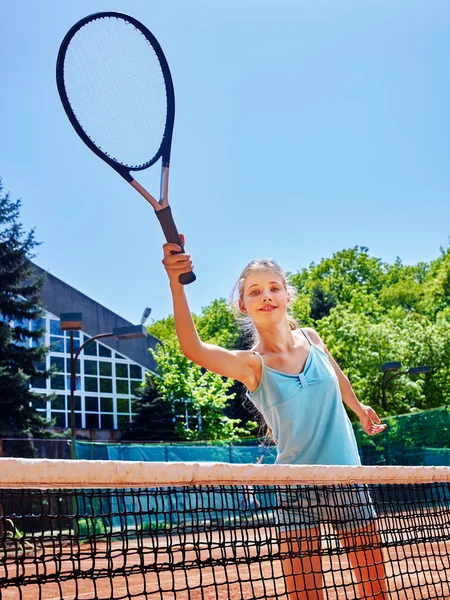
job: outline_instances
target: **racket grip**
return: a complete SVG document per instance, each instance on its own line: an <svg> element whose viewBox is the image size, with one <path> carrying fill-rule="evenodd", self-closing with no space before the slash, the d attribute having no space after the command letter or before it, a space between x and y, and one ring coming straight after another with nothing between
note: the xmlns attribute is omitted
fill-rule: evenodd
<svg viewBox="0 0 450 600"><path fill-rule="evenodd" d="M172 214L170 205L155 211L161 226L167 242L177 244L182 247L182 253L184 253L184 249L182 245ZM181 274L179 278L180 283L184 285L190 284L196 280L196 277L193 271Z"/></svg>

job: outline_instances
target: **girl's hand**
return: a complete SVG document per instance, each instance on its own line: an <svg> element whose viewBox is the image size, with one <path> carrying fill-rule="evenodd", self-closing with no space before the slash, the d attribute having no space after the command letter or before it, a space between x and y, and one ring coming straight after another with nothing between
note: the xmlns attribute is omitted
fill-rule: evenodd
<svg viewBox="0 0 450 600"><path fill-rule="evenodd" d="M386 424L381 424L380 419L374 410L371 407L365 406L363 407L364 411L360 418L360 422L363 429L368 435L375 435L382 432L386 428Z"/></svg>
<svg viewBox="0 0 450 600"><path fill-rule="evenodd" d="M182 286L182 285L179 281L179 276L184 273L188 273L193 270L193 266L190 255L185 253L180 253L182 248L178 245L173 243L165 243L163 246L164 257L162 261L170 280L170 284ZM184 236L180 233L180 240L184 248Z"/></svg>

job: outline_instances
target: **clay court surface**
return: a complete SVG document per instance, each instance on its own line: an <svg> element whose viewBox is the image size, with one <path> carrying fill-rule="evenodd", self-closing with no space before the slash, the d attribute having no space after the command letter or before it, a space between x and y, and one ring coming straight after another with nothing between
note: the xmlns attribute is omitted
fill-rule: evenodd
<svg viewBox="0 0 450 600"><path fill-rule="evenodd" d="M25 560L21 560L25 570L14 562L14 551L9 551L7 557L8 577L20 576L53 575L56 568L67 574L75 567L81 571L95 570L95 576L48 583L42 585L32 584L19 587L3 587L0 591L0 600L70 600L113 599L214 600L218 599L245 600L288 600L285 591L280 561L269 558L279 550L275 538L261 540L257 531L250 537L247 529L244 541L236 530L198 534L191 541L184 535L182 545L177 537L163 536L135 539L124 543L95 541L95 552L91 555L91 543L80 546L79 560L75 558L76 547L70 556L70 546L60 548L61 555L56 561L49 547L28 551ZM425 600L450 598L450 542L416 543L405 540L405 544L386 548L384 552L391 600ZM326 588L325 597L331 600L351 600L359 598L345 554L324 552L323 567ZM209 559L226 562L225 566L209 566L185 568L190 564ZM144 574L140 572L140 555L144 565L152 565L151 570ZM6 576L4 560L0 564L0 577ZM170 571L162 566L169 561L177 568ZM138 546L144 552L138 555ZM330 543L324 538L324 546ZM107 574L116 570L116 575Z"/></svg>

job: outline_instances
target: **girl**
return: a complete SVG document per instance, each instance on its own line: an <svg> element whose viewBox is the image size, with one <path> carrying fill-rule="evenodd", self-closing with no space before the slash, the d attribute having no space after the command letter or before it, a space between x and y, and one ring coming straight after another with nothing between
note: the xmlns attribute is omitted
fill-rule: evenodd
<svg viewBox="0 0 450 600"><path fill-rule="evenodd" d="M262 414L270 431L277 443L277 464L359 465L360 461L354 434L342 402L356 413L365 432L372 436L385 429L374 410L358 401L348 380L331 356L318 334L311 328L300 329L288 316L290 294L284 273L276 263L268 260L254 261L243 270L236 287L240 312L247 317L257 336L253 350L231 351L201 341L191 316L183 285L179 284L179 276L193 269L190 255L177 253L182 249L175 244L168 243L163 246L164 252L163 262L170 280L176 330L181 349L187 358L207 369L241 382L247 387L250 399ZM282 560L289 600L323 600L323 579L320 552L320 510L324 510L320 495L326 492L316 492L317 496L306 521L301 496L289 504L287 494L282 498L280 519L282 532L280 551L294 557ZM384 565L370 500L362 489L360 493L353 491L333 504L331 496L325 499L325 511L339 522L338 535L342 545L349 548L348 555L363 598L370 600L383 600L387 597ZM185 237L180 236L183 246Z"/></svg>

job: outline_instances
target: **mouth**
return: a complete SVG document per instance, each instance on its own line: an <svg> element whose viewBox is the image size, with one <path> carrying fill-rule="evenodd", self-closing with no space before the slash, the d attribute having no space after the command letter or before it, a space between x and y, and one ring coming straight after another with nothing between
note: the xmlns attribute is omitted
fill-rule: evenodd
<svg viewBox="0 0 450 600"><path fill-rule="evenodd" d="M277 308L276 306L271 305L267 305L259 309L260 312L271 312Z"/></svg>

